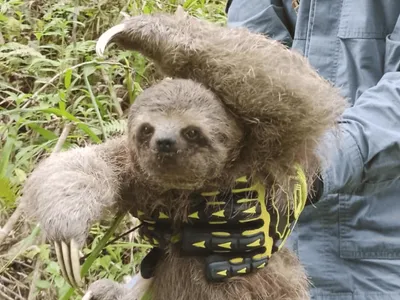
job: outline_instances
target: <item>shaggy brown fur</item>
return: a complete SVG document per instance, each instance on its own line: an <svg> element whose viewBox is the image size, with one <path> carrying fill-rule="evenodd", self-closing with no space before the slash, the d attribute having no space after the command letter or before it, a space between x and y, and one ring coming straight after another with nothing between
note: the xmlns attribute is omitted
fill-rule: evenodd
<svg viewBox="0 0 400 300"><path fill-rule="evenodd" d="M159 265L153 284L155 288L154 299L217 300L293 300L303 300L310 299L308 293L307 287L308 283L304 271L296 257L286 249L282 249L280 253L272 256L269 262L268 267L256 273L249 274L244 277L235 277L224 283L215 283L211 284L205 281L203 273L204 265L199 259L193 258L181 258L174 255L168 255L164 261ZM124 285L116 283L107 279L95 281L89 288L93 293L91 300L136 300L135 294L130 292Z"/></svg>
<svg viewBox="0 0 400 300"><path fill-rule="evenodd" d="M25 186L23 200L28 214L39 219L50 240L69 240L73 238L83 245L90 226L111 212L128 209L134 214L140 209L149 214L160 207L170 215L176 228L185 221L191 192L209 190L215 186L229 188L235 178L245 175L261 180L267 186L275 185L285 192L290 192L287 176L294 174L294 163L300 164L305 171L309 182L313 181L319 164L316 153L317 144L324 132L333 127L345 106L345 102L330 84L317 75L304 58L276 42L243 29L227 29L189 17L180 17L162 14L137 16L125 21L126 30L118 35L115 41L123 47L140 52L154 60L163 72L174 79L167 79L145 91L131 107L127 135L95 146L71 150L53 156L43 161L31 175ZM303 269L293 254L286 250L274 254L266 268L244 277L230 279L224 283L212 284L205 282L203 258L180 258L176 248L170 248L168 254L158 266L153 285L155 292L154 300L191 299L229 299L302 300L309 299L307 281ZM124 288L112 283L112 294L103 282L99 288L110 292L99 295L99 299L135 299ZM168 151L160 150L158 140L168 140Z"/></svg>

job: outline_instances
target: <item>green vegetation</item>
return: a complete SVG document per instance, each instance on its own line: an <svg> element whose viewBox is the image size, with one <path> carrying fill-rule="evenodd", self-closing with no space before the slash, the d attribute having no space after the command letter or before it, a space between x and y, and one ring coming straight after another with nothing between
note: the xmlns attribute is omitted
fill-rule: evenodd
<svg viewBox="0 0 400 300"><path fill-rule="evenodd" d="M112 0L31 0L0 0L0 299L59 299L68 291L69 286L62 277L56 260L53 246L43 242L38 228L18 217L17 203L21 186L38 161L52 152L63 130L70 129L66 140L62 145L62 150L87 144L100 142L125 130L125 111L141 91L160 77L150 62L137 53L119 50L115 47L107 49L107 59L97 59L94 49L97 37L103 32L123 18L121 11L130 15L160 11L173 12L179 4L192 15L221 24L225 24L224 1L208 0L150 0ZM99 258L95 261L86 277L87 283L103 277L119 281L135 272L140 261L148 248L134 233L105 248ZM104 235L110 224L106 221L93 227L86 248L82 251L84 255L92 251ZM127 216L116 233L121 233L135 225L137 220ZM82 299L75 292L69 299ZM8 233L6 238L2 238L2 229Z"/></svg>

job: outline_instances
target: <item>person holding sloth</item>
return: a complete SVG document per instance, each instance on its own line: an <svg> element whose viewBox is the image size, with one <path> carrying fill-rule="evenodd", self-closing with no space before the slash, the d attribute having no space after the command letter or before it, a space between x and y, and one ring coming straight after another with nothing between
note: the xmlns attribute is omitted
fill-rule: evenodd
<svg viewBox="0 0 400 300"><path fill-rule="evenodd" d="M323 143L338 150L331 152L329 165L323 166L315 186L316 193L308 196L309 203L302 213L296 227L285 244L296 252L310 279L312 299L348 300L383 300L400 299L400 201L400 67L400 1L354 0L326 1L316 0L231 0L227 2L228 28L244 27L254 32L263 34L282 43L305 56L319 74L340 88L342 95L348 99L350 107L346 109L338 125L341 132L341 140L337 144L328 132Z"/></svg>

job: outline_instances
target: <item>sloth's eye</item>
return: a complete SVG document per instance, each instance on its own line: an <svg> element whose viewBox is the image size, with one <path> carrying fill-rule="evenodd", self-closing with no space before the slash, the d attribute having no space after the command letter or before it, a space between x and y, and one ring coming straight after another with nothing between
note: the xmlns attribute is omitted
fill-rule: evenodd
<svg viewBox="0 0 400 300"><path fill-rule="evenodd" d="M154 129L151 125L147 124L144 124L141 129L141 133L145 135L149 135L153 133Z"/></svg>
<svg viewBox="0 0 400 300"><path fill-rule="evenodd" d="M143 129L143 133L147 134L151 133L152 130L151 129L149 126L144 126Z"/></svg>
<svg viewBox="0 0 400 300"><path fill-rule="evenodd" d="M199 130L198 130L194 128L191 128L185 131L185 136L190 140L194 140L200 137L200 133Z"/></svg>

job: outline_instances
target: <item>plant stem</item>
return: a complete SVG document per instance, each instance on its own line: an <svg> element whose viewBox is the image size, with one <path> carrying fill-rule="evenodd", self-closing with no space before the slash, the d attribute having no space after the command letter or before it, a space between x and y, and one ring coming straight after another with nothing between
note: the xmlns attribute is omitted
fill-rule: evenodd
<svg viewBox="0 0 400 300"><path fill-rule="evenodd" d="M88 78L86 74L82 75L84 76L85 83L94 107L96 111L97 117L98 117L102 133L105 140L107 140L107 135L104 126L102 117L100 113L99 108L97 104L96 100L91 88Z"/></svg>

